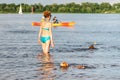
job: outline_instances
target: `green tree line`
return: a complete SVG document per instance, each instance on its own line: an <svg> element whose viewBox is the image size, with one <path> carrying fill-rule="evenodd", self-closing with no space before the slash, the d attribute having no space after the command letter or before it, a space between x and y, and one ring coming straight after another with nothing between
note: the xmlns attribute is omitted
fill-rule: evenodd
<svg viewBox="0 0 120 80"><path fill-rule="evenodd" d="M116 3L112 5L110 3L104 2L100 4L96 3L85 2L80 4L79 4L72 2L73 3L60 4L56 4L56 3L49 5L47 5L43 6L43 5L39 3L33 4L26 4L22 3L21 6L22 4L22 9L24 13L31 13L31 11L34 11L34 13L40 13L46 10L49 10L54 13L120 13L120 3ZM10 3L12 4L1 3L0 6L0 13L18 13L20 5L21 4Z"/></svg>

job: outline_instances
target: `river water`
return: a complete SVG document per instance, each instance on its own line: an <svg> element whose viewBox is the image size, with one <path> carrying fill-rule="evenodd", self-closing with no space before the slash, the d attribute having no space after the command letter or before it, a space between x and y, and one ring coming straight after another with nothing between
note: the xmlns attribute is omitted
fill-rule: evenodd
<svg viewBox="0 0 120 80"><path fill-rule="evenodd" d="M21 15L17 14L0 14L0 80L120 80L120 15L118 14L52 14L52 17L55 16L61 21L75 21L76 23L74 27L75 28L69 28L63 27L53 28L53 36L55 44L55 48L51 48L50 51L51 57L49 57L49 59L45 57L38 58L38 55L41 54L42 50L40 45L38 45L37 40L39 29L39 27L34 27L30 24L34 21L39 21L42 16L41 14L25 14ZM64 69L65 68L60 68L59 64L64 61L69 64L69 67ZM94 45L95 49L90 50L88 47L94 43L97 43ZM74 66L78 66L81 65L85 66L85 69L79 69ZM49 62L46 61L49 60Z"/></svg>

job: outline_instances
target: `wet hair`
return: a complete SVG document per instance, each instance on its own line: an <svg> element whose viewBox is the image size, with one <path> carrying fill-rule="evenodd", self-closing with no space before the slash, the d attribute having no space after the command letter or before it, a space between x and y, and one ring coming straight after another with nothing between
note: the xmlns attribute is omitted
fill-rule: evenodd
<svg viewBox="0 0 120 80"><path fill-rule="evenodd" d="M44 11L43 14L46 19L48 17L51 16L51 12L49 11Z"/></svg>

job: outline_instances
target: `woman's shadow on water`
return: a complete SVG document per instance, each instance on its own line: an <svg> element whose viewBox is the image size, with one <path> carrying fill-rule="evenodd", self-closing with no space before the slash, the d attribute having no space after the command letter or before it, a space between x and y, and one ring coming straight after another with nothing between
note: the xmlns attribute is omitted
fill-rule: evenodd
<svg viewBox="0 0 120 80"><path fill-rule="evenodd" d="M40 67L38 68L39 74L40 72L39 76L39 80L54 80L55 76L56 76L53 71L54 71L55 67L52 55L45 55L42 53L40 54L38 54L37 57L40 62Z"/></svg>

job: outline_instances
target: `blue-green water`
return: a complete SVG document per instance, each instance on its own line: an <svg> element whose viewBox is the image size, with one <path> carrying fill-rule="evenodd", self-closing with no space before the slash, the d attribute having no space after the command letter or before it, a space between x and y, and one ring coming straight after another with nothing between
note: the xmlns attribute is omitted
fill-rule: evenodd
<svg viewBox="0 0 120 80"><path fill-rule="evenodd" d="M52 14L52 16L57 16L57 18L61 21L75 21L76 23L75 27L74 28L70 28L60 27L53 29L53 35L55 44L55 48L50 50L50 54L53 56L49 58L51 59L51 63L46 63L43 59L41 60L37 59L37 55L41 53L42 51L41 46L37 44L38 33L39 31L39 27L34 27L30 25L34 21L39 21L42 16L41 14L25 14L21 15L17 14L0 14L0 80L120 80L120 36L120 15L118 14ZM70 65L68 69L64 70L59 67L59 64L64 61L66 61ZM94 42L96 42L96 46L95 44L96 49L92 50L87 49ZM73 67L79 65L83 65L87 67L84 69L80 69Z"/></svg>

